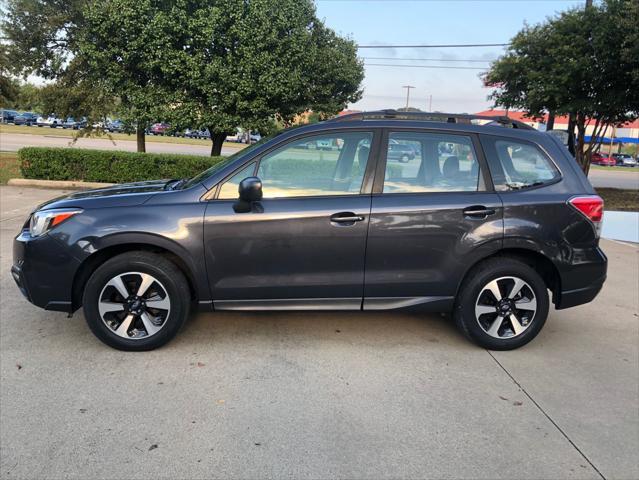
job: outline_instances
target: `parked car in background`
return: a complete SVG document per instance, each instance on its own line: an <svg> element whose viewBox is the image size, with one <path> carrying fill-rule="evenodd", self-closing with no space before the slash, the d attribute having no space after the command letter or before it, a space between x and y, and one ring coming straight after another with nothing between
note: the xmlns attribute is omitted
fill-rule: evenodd
<svg viewBox="0 0 639 480"><path fill-rule="evenodd" d="M154 135L158 135L162 136L168 134L169 131L171 127L168 123L159 122L151 125L149 129L149 134Z"/></svg>
<svg viewBox="0 0 639 480"><path fill-rule="evenodd" d="M123 132L125 128L125 126L124 122L118 119L115 120L107 122L105 128L108 132L117 133Z"/></svg>
<svg viewBox="0 0 639 480"><path fill-rule="evenodd" d="M399 309L427 312L448 312L464 335L482 347L497 350L517 349L535 338L546 322L552 301L558 310L588 303L597 296L606 278L607 259L598 244L603 218L603 202L562 144L556 138L511 119L497 119L493 125L473 125L467 120L488 118L479 116L385 111L353 114L281 132L251 148L243 149L192 178L141 182L69 194L39 205L23 223L14 241L12 275L24 297L41 308L72 313L82 306L87 325L102 342L121 350L149 350L165 344L179 332L194 305L203 311L243 310L342 310L371 311ZM399 168L388 159L390 140L423 144L414 168ZM452 152L469 152L463 162L456 154L443 157L437 151L442 142L453 144ZM310 143L331 145L336 154L302 148ZM525 157L536 155L534 168ZM546 339L562 333L557 328ZM512 155L526 149L529 155Z"/></svg>
<svg viewBox="0 0 639 480"><path fill-rule="evenodd" d="M611 156L616 160L616 166L634 167L638 166L637 165L637 161L632 155L623 153L616 153Z"/></svg>
<svg viewBox="0 0 639 480"><path fill-rule="evenodd" d="M239 143L243 140L242 139L243 132L238 128L235 133L226 137L225 141L230 142L235 142Z"/></svg>
<svg viewBox="0 0 639 480"><path fill-rule="evenodd" d="M612 156L596 152L591 155L591 164L603 166L615 166L617 163L616 159Z"/></svg>
<svg viewBox="0 0 639 480"><path fill-rule="evenodd" d="M75 130L84 128L87 126L87 122L86 118L81 118L83 119L76 120L72 117L67 117L67 118L61 126L65 129L73 129Z"/></svg>
<svg viewBox="0 0 639 480"><path fill-rule="evenodd" d="M184 132L184 137L188 138L203 139L210 139L210 134L208 130L208 129L199 130L195 129L186 129Z"/></svg>
<svg viewBox="0 0 639 480"><path fill-rule="evenodd" d="M261 136L259 132L255 131L251 131L250 133L249 131L245 137L245 143L247 143L251 144L259 142L261 140Z"/></svg>
<svg viewBox="0 0 639 480"><path fill-rule="evenodd" d="M64 120L59 118L54 115L50 115L48 116L41 116L37 118L36 123L37 127L46 127L55 128L63 126Z"/></svg>
<svg viewBox="0 0 639 480"><path fill-rule="evenodd" d="M416 153L415 148L411 145L401 143L397 142L389 142L387 155L389 160L393 160L398 161L401 163L406 163L412 160L416 157Z"/></svg>
<svg viewBox="0 0 639 480"><path fill-rule="evenodd" d="M15 116L13 122L15 125L19 125L30 126L36 125L38 114L31 112L22 112Z"/></svg>
<svg viewBox="0 0 639 480"><path fill-rule="evenodd" d="M14 122L14 118L18 115L18 112L14 110L10 110L2 109L2 115L1 119L2 123L12 123Z"/></svg>

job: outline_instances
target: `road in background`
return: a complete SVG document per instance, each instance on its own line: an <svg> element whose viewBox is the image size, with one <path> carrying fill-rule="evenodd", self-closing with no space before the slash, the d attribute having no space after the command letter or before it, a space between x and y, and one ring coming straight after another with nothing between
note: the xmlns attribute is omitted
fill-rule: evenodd
<svg viewBox="0 0 639 480"><path fill-rule="evenodd" d="M67 137L40 135L1 133L0 138L0 150L7 151L16 151L25 146L70 147L71 136ZM605 187L627 189L639 189L639 167L634 171L618 171L614 170L608 171L597 169L590 169L589 178L594 187ZM210 156L210 142L204 140L201 145L163 143L155 142L146 142L147 152L158 153L171 153ZM115 143L107 139L81 138L73 146L77 148L89 148L111 150L119 150L136 151L136 141L116 140ZM222 149L222 155L230 155L238 150L227 146Z"/></svg>
<svg viewBox="0 0 639 480"><path fill-rule="evenodd" d="M64 147L85 148L107 150L115 150L136 151L137 145L135 141L123 140L111 140L104 138L80 138L71 146L72 136L67 137L40 135L0 133L0 151L16 151L25 146L52 147ZM146 141L146 151L150 153L169 153L209 156L211 149L211 142L202 140L202 145L163 143ZM237 148L227 147L222 147L222 155L230 155L236 152L243 145L239 144Z"/></svg>
<svg viewBox="0 0 639 480"><path fill-rule="evenodd" d="M593 169L592 167L589 173L589 179L595 188L599 187L604 188L614 188L639 190L639 168L635 167L633 168L628 168L628 171Z"/></svg>
<svg viewBox="0 0 639 480"><path fill-rule="evenodd" d="M24 301L10 275L12 240L33 206L64 192L0 186L0 405L1 477L10 478L548 478L574 479L639 478L639 416L638 264L636 246L601 241L610 262L608 279L599 297L591 304L560 311L552 310L546 326L533 342L513 352L489 352L467 342L448 320L437 315L395 312L221 312L196 315L170 344L154 352L128 353L107 348L90 333L80 310L69 320L65 314L41 310Z"/></svg>

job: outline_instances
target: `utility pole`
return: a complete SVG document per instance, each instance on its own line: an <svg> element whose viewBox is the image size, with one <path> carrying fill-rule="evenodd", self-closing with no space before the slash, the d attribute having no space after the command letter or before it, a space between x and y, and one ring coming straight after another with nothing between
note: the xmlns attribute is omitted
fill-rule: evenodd
<svg viewBox="0 0 639 480"><path fill-rule="evenodd" d="M429 95L429 110L427 111L432 112L432 95L433 94Z"/></svg>
<svg viewBox="0 0 639 480"><path fill-rule="evenodd" d="M406 105L406 109L408 109L409 105L410 90L416 87L408 85L406 85L401 88L403 88L407 89Z"/></svg>

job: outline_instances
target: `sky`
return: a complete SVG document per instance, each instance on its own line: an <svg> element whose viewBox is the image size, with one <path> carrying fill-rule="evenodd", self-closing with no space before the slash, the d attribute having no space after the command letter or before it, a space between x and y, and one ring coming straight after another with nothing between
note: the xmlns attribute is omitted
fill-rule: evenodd
<svg viewBox="0 0 639 480"><path fill-rule="evenodd" d="M402 45L485 44L506 43L526 24L539 23L561 11L585 5L585 0L316 0L317 14L327 25L341 35L350 37L359 45ZM410 85L416 87L410 91L410 106L428 111L432 94L432 110L453 113L474 113L492 107L492 102L487 99L490 89L483 86L479 76L490 65L487 61L497 59L504 51L503 47L482 47L480 48L360 49L359 54L366 62L363 99L348 108L367 110L403 107L406 103L406 90L401 86ZM452 69L401 67L394 65L431 65L463 67L473 69ZM398 60L403 58L428 60ZM393 65L380 66L371 64Z"/></svg>

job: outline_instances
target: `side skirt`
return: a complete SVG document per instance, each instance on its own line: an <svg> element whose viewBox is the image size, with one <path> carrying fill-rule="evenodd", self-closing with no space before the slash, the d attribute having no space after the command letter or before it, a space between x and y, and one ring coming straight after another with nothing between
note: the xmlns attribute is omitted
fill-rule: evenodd
<svg viewBox="0 0 639 480"><path fill-rule="evenodd" d="M451 296L427 296L425 297L375 297L367 298L362 302L362 298L322 298L288 299L264 299L242 300L219 300L213 302L214 310L240 310L249 311L272 310L279 311L309 310L313 311L322 310L377 310L410 309L438 312L443 312L452 310L455 298Z"/></svg>

